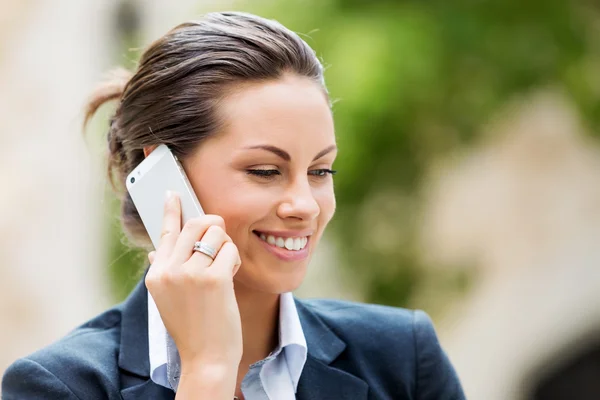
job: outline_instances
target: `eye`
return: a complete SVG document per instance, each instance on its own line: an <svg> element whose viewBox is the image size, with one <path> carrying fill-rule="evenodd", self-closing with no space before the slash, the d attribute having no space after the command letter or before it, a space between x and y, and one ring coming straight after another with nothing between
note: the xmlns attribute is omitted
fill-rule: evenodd
<svg viewBox="0 0 600 400"><path fill-rule="evenodd" d="M309 174L320 178L324 178L328 176L326 175L334 175L338 172L337 171L328 169L319 169L315 170L309 171Z"/></svg>
<svg viewBox="0 0 600 400"><path fill-rule="evenodd" d="M252 169L247 171L248 174L257 176L262 178L269 179L277 175L278 175L282 174L278 170L274 169Z"/></svg>
<svg viewBox="0 0 600 400"><path fill-rule="evenodd" d="M278 175L282 175L280 171L275 169L251 169L247 170L247 174L257 176L268 180ZM330 175L335 175L338 171L327 169L317 169L315 170L309 171L309 175L319 178L324 178Z"/></svg>

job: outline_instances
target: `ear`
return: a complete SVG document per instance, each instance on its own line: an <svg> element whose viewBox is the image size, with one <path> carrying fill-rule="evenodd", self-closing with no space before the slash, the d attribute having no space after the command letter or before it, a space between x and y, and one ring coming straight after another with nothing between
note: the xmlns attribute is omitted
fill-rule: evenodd
<svg viewBox="0 0 600 400"><path fill-rule="evenodd" d="M154 145L150 146L147 146L143 148L144 156L146 157L159 145Z"/></svg>

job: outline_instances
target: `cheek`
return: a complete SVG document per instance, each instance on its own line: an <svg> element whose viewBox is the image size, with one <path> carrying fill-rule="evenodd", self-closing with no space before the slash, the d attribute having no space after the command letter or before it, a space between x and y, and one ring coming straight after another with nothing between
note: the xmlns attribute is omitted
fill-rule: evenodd
<svg viewBox="0 0 600 400"><path fill-rule="evenodd" d="M255 219L257 214L261 214L269 206L261 196L261 192L248 188L243 179L234 174L219 174L214 172L196 180L197 185L193 185L197 193L201 204L204 210L208 214L215 214L224 218L229 235L234 234L234 227L243 225L248 221Z"/></svg>
<svg viewBox="0 0 600 400"><path fill-rule="evenodd" d="M336 206L336 201L334 193L332 189L328 189L321 192L317 192L315 195L316 200L320 207L320 211L319 218L322 224L326 224L330 221L333 216L335 212Z"/></svg>
<svg viewBox="0 0 600 400"><path fill-rule="evenodd" d="M194 171L191 183L206 214L219 215L224 219L228 235L242 250L250 239L251 231L257 222L268 216L272 209L274 196L268 191L255 188L248 184L247 179L243 174L236 171L231 171L228 167L218 164L216 160L211 160L210 153L198 158L202 161L189 167ZM211 167L211 163L217 165L217 167Z"/></svg>
<svg viewBox="0 0 600 400"><path fill-rule="evenodd" d="M272 208L272 204L268 202L269 198L264 199L251 191L245 190L240 191L232 191L229 196L220 200L214 204L211 210L214 214L220 215L225 221L227 232L236 244L241 244L248 239L248 236L256 223L270 214Z"/></svg>

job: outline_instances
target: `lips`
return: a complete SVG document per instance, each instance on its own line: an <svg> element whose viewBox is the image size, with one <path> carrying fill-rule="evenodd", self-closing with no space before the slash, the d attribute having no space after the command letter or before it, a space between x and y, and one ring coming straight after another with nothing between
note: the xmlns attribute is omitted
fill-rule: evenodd
<svg viewBox="0 0 600 400"><path fill-rule="evenodd" d="M280 248L284 248L291 251L298 251L304 248L308 241L308 237L304 236L300 237L285 237L269 235L257 231L256 233L260 238L262 240L272 245Z"/></svg>
<svg viewBox="0 0 600 400"><path fill-rule="evenodd" d="M256 235L257 239L261 244L267 251L281 260L286 261L295 261L302 260L307 258L309 253L308 250L309 248L308 243L301 250L289 250L286 248L278 247L277 245L268 243L268 242L260 238L261 232L259 231L252 232ZM310 238L307 238L307 242L310 242Z"/></svg>

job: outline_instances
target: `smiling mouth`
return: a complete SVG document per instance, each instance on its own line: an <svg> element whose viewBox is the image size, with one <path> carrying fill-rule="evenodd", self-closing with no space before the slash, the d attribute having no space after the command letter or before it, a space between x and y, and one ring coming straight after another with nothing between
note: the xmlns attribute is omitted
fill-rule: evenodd
<svg viewBox="0 0 600 400"><path fill-rule="evenodd" d="M257 236L263 241L274 247L291 251L299 251L305 249L309 240L310 236L296 237L280 237L272 235L268 235L257 231L252 232Z"/></svg>

